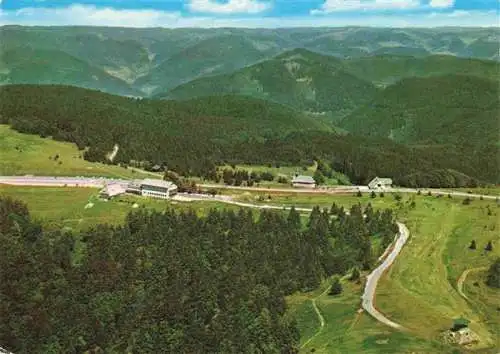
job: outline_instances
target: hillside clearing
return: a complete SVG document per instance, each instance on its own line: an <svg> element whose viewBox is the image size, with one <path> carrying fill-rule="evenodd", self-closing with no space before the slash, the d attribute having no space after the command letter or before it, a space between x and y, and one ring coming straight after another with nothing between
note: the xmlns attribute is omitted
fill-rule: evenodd
<svg viewBox="0 0 500 354"><path fill-rule="evenodd" d="M440 333L450 328L453 320L462 316L472 321L470 328L479 335L482 341L477 347L491 347L493 340L492 332L482 315L477 313L460 295L456 288L457 280L465 269L484 265L500 254L496 244L497 236L498 210L495 205L492 215L488 216L485 209L489 202L475 201L467 207L453 201L438 199L417 200L417 207L402 220L409 227L412 237L401 255L380 283L377 295L377 306L389 316L423 338L436 339ZM494 242L494 251L487 253L483 252L484 245L490 240ZM479 244L476 251L468 248L473 238Z"/></svg>
<svg viewBox="0 0 500 354"><path fill-rule="evenodd" d="M2 157L0 160L0 175L24 175L28 174L39 175L70 176L99 176L129 178L139 178L144 175L140 172L135 172L113 165L109 165L98 163L91 163L83 159L83 151L79 151L75 144L57 141L47 138L41 138L37 135L23 134L13 130L8 125L0 125L0 154Z"/></svg>

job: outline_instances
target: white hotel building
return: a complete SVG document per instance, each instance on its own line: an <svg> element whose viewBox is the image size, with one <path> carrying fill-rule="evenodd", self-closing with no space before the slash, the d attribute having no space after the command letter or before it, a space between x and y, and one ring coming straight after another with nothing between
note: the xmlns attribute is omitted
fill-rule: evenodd
<svg viewBox="0 0 500 354"><path fill-rule="evenodd" d="M144 196L163 199L167 199L173 195L177 194L177 186L171 182L162 180L154 179L145 179L141 182L140 187L141 195Z"/></svg>

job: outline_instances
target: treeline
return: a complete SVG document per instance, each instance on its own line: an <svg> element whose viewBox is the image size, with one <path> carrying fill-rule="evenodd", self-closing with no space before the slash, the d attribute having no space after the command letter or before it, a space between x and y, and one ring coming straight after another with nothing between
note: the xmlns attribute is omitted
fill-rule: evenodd
<svg viewBox="0 0 500 354"><path fill-rule="evenodd" d="M381 237L384 244L391 240L397 230L390 210L379 212L368 207L363 211L359 205L352 207L349 214L334 205L331 210L313 209L306 226L302 224L300 215L293 209L287 214L263 210L257 217L250 211L210 211L206 217L199 217L192 211L177 213L171 210L162 213L139 210L128 215L123 226L98 225L76 237L65 231L44 231L38 223L32 220L25 205L12 199L0 198L0 325L0 344L17 353L82 352L87 351L161 353L298 353L299 336L294 319L287 314L284 296L298 290L310 290L316 288L324 277L336 273L342 274L353 267L371 267L379 251L372 249L372 238Z"/></svg>
<svg viewBox="0 0 500 354"><path fill-rule="evenodd" d="M220 174L215 181L217 182L221 179L227 185L241 186L243 183L247 186L252 186L256 183L260 183L262 181L274 181L275 175L268 171L259 172L255 171L250 172L246 170L242 169L234 169L224 168ZM277 182L283 183L287 183L286 178L280 177Z"/></svg>
<svg viewBox="0 0 500 354"><path fill-rule="evenodd" d="M225 164L262 164L308 166L312 160L321 160L326 167L321 173L327 175L335 171L345 174L353 184L365 184L375 176L390 177L400 186L421 187L471 187L484 182L496 183L500 180L498 148L477 151L465 148L425 146L411 147L395 143L387 139L342 135L327 131L306 131L305 125L312 129L320 129L319 125L282 106L248 98L227 96L179 102L130 99L72 87L15 85L3 87L0 93L0 123L10 124L17 131L73 142L84 151L84 158L90 161L107 162L106 156L116 143L121 147L113 163L130 164L161 165L186 177L197 176L209 179L217 178L217 166Z"/></svg>

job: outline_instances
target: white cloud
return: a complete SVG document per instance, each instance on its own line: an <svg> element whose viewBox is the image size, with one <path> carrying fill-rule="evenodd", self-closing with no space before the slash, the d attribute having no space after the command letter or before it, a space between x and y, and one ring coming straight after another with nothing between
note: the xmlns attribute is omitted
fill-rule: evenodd
<svg viewBox="0 0 500 354"><path fill-rule="evenodd" d="M10 11L0 10L0 25L5 24L48 25L77 25L100 26L147 27L159 26L164 23L174 24L180 17L180 13L176 12L169 12L143 9L137 10L115 9L107 7L105 8L99 8L89 5L82 5L76 4L68 7L60 8L23 8L16 11Z"/></svg>
<svg viewBox="0 0 500 354"><path fill-rule="evenodd" d="M218 2L215 0L190 0L187 7L193 12L220 14L233 14L240 13L254 14L263 12L271 8L271 2L263 2L255 0L230 0L224 3Z"/></svg>
<svg viewBox="0 0 500 354"><path fill-rule="evenodd" d="M324 4L318 9L311 10L311 14L325 14L336 12L357 11L361 10L365 11L370 10L395 10L414 9L421 6L420 0L325 0Z"/></svg>
<svg viewBox="0 0 500 354"><path fill-rule="evenodd" d="M455 0L431 0L429 4L430 7L435 8L450 8L454 6Z"/></svg>
<svg viewBox="0 0 500 354"><path fill-rule="evenodd" d="M192 27L210 28L217 27L264 28L291 27L332 27L355 26L390 27L430 27L453 26L484 27L498 27L498 17L496 11L456 11L445 13L439 11L425 15L420 15L401 13L392 15L386 14L348 14L323 16L285 17L246 17L242 16L227 18L218 18L214 16L183 16L179 13L154 10L121 10L109 8L97 8L93 6L76 5L64 8L25 8L17 11L0 9L0 25L14 24L23 25L53 25L57 26L68 25L139 27L164 27L169 28Z"/></svg>

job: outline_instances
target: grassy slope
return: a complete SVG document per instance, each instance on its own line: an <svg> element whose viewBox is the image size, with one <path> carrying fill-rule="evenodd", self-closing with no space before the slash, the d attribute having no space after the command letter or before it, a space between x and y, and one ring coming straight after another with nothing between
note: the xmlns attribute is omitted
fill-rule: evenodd
<svg viewBox="0 0 500 354"><path fill-rule="evenodd" d="M397 332L376 322L366 314L358 314L362 289L359 285L344 282L344 292L340 297L323 296L316 301L326 321L326 327L301 352L332 353L450 353L457 349L438 342L439 331L449 328L453 318L462 315L475 321L471 326L488 342L485 346L492 346L494 330L498 330L498 320L494 320L497 305L494 301L500 294L484 287L474 288L475 293L469 292L471 281L467 281L465 290L472 296L476 296L477 305L468 303L460 297L455 289L457 278L464 269L489 263L500 251L496 245L494 253L483 257L478 249L472 258L467 248L473 236L482 248L487 240L494 240L495 231L490 229L499 217L494 215L488 218L484 216L486 205L495 203L476 200L469 206L461 205L462 198L447 199L423 196L416 198L417 209L400 215L410 228L411 239L396 263L382 280L377 292L377 307L390 318L410 328L410 332ZM288 299L291 310L303 323L313 323L314 314L309 310L310 299L318 295L313 294L295 294ZM326 206L334 200L339 204L347 207L359 200L363 203L367 201L366 197L336 196L332 197L318 197L318 204ZM370 200L378 207L393 207L395 203L393 198ZM310 205L312 201L299 196L292 198L302 205ZM310 336L310 329L303 330L303 336ZM498 213L497 207L493 207L494 213ZM273 196L273 202L279 201Z"/></svg>
<svg viewBox="0 0 500 354"><path fill-rule="evenodd" d="M144 175L139 172L135 173L129 170L116 166L97 163L90 163L80 158L81 153L74 144L41 138L36 135L22 134L15 131L4 125L0 125L0 154L2 157L0 160L0 175L23 175L27 174L40 175L81 176L101 176L131 178L136 178ZM56 161L49 159L57 154L61 157ZM17 146L20 150L15 150ZM58 164L59 160L63 164Z"/></svg>
<svg viewBox="0 0 500 354"><path fill-rule="evenodd" d="M443 199L439 200L433 197L421 197L417 202L417 208L406 217L405 221L410 230L411 239L394 265L382 280L378 291L377 306L392 319L399 322L423 338L434 339L443 331L450 327L454 318L464 316L472 321L471 327L484 339L483 346L492 345L492 334L482 315L476 311L456 292L456 283L463 270L487 264L500 254L496 240L499 209L490 201L474 201L468 206L463 206L460 202ZM482 255L482 250L488 240L494 241L494 252ZM473 238L478 242L478 250L472 251L467 248ZM491 204L494 215L487 217L485 207Z"/></svg>
<svg viewBox="0 0 500 354"><path fill-rule="evenodd" d="M464 291L469 300L470 304L484 319L493 330L493 333L500 333L500 316L498 315L500 300L500 291L497 289L492 289L485 284L486 278L486 271L481 272L473 272L468 276L464 285ZM500 338L497 334L496 343L497 348L500 347Z"/></svg>
<svg viewBox="0 0 500 354"><path fill-rule="evenodd" d="M276 57L240 70L234 73L198 79L177 87L162 96L169 98L180 99L218 94L234 93L267 99L289 105L302 110L309 110L317 112L351 110L370 99L377 91L373 85L368 82L351 75L342 70L342 62L335 58L321 55L301 49L295 50L283 53Z"/></svg>
<svg viewBox="0 0 500 354"><path fill-rule="evenodd" d="M200 202L178 203L169 201L145 198L137 196L125 196L109 201L98 200L98 189L92 188L48 187L10 186L0 184L0 195L9 196L27 203L32 216L41 221L45 227L52 228L68 227L77 230L81 230L100 223L115 224L121 224L129 212L134 210L131 206L136 203L149 209L161 211L167 208L172 207L178 210L184 210L192 208L202 215L212 208L234 208L232 206L215 202ZM88 202L94 203L93 207L85 209Z"/></svg>

